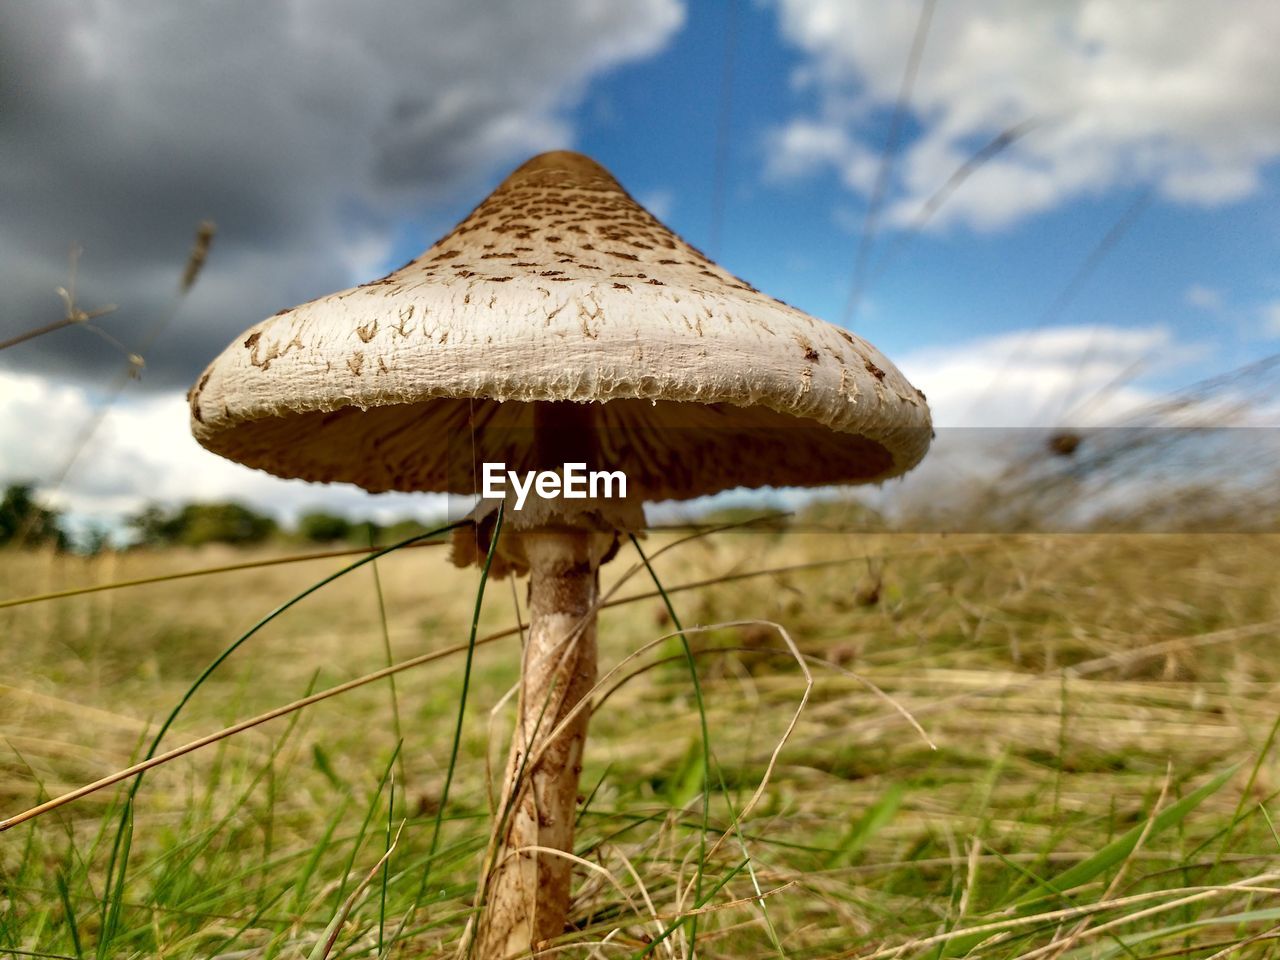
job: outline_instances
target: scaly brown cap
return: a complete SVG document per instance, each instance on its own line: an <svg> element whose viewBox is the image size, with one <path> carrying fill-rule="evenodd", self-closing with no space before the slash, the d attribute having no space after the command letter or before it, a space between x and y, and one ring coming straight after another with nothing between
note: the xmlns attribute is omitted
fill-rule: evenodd
<svg viewBox="0 0 1280 960"><path fill-rule="evenodd" d="M903 473L919 462L931 441L930 416L924 398L875 347L845 330L814 318L755 290L685 243L632 199L605 169L579 153L557 152L537 156L516 170L457 227L420 257L382 279L286 310L246 331L211 364L190 394L193 433L202 445L223 456L281 476L354 483L369 490L475 492L480 462L530 463L535 404L542 430L564 413L565 431L591 430L601 465L627 473L632 495L648 500L689 498L735 487L800 486L877 481Z"/></svg>

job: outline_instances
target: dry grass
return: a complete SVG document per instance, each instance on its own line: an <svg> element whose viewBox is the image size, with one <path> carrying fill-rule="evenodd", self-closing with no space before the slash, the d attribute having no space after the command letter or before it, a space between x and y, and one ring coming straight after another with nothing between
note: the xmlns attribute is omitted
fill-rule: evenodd
<svg viewBox="0 0 1280 960"><path fill-rule="evenodd" d="M688 924L652 945L677 917L700 908L696 949L700 957L869 955L906 945L900 956L1174 956L1209 956L1235 942L1257 953L1271 948L1280 846L1263 809L1280 787L1280 764L1262 753L1279 712L1280 537L1268 535L867 535L727 531L683 545L655 561L665 586L821 559L873 557L672 594L686 627L749 619L782 623L812 661L815 690L759 804L705 865L707 902L693 903L702 794L699 724L687 671L671 640L636 661L593 718L584 783L593 792L580 824L577 923L566 956L623 954L689 955ZM375 880L340 927L334 956L377 956L379 939L398 956L446 954L463 930L485 836L485 750L498 757L487 714L516 677L517 639L478 649L461 754L430 889L414 911L462 685L460 656L397 676L404 744L391 812L383 779L397 742L387 681L369 685L152 771L139 793L129 877L109 956L292 956L309 951L383 852L388 824L409 817L390 865L385 909ZM0 796L6 814L124 766L206 663L267 611L343 563L332 559L111 591L0 610L8 667L0 691L6 740ZM253 637L199 692L164 742L171 746L384 664L381 618L368 567L327 587ZM103 876L121 793L106 790L0 836L1 948L71 956L99 951ZM745 625L695 635L715 765L711 795L712 843L752 796L804 690L804 678L773 629ZM466 640L478 573L454 570L434 547L380 560L389 639L397 660ZM80 558L30 553L0 555L6 597L234 561L244 555L210 551ZM1107 851L1109 843L1240 761L1228 782L1069 893L1036 886ZM657 598L605 610L600 631L605 669L672 629ZM490 583L481 635L515 623L510 586ZM866 680L919 719L934 748ZM605 573L617 579L633 562L625 552ZM619 595L640 594L652 586L636 576Z"/></svg>

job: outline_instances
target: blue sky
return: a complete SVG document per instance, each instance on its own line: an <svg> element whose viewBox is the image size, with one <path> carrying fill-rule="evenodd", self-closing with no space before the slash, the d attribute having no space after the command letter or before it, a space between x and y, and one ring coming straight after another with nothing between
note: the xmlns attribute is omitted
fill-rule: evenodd
<svg viewBox="0 0 1280 960"><path fill-rule="evenodd" d="M54 497L83 518L115 518L146 501L239 496L284 515L318 504L354 513L410 510L413 501L294 485L214 460L188 438L181 393L225 342L274 310L374 276L415 256L468 211L515 165L538 150L569 146L594 156L682 236L764 290L826 320L843 321L863 224L923 4L917 0L548 0L547 4L377 1L357 15L337 5L233 2L175 7L157 0L14 0L0 15L0 199L11 212L0 225L0 334L10 335L55 317L70 244L82 245L78 294L84 306L121 305L101 327L147 360ZM1115 419L1180 386L1270 355L1280 344L1280 102L1273 96L1280 7L1260 0L1060 3L940 0L928 28L870 258L874 266L851 324L928 392L937 422L945 426L1053 423L1103 391L1090 416ZM122 361L103 341L74 328L0 354L0 480L55 478ZM960 186L921 233L902 244L913 215L963 161L1002 130L1028 119L1043 123ZM220 232L202 281L154 345L145 335L166 313L195 222L216 219ZM1128 225L1061 310L1052 309L1099 243L1119 222Z"/></svg>
<svg viewBox="0 0 1280 960"><path fill-rule="evenodd" d="M1171 350L1154 349L1139 378L1151 390L1168 390L1270 354L1280 345L1276 305L1280 300L1280 164L1273 159L1258 165L1258 186L1237 199L1187 202L1164 196L1150 179L1119 180L993 228L954 223L902 241L906 231L882 227L871 260L874 270L850 325L894 358L928 345L962 347L980 338L1054 325L1166 329ZM709 2L689 5L685 24L659 54L600 76L572 111L575 146L606 164L637 197L654 203L670 226L731 269L780 298L826 320L845 321L867 197L847 188L833 167L785 177L770 174L770 152L788 121L821 113L823 90L799 80L811 63L804 50L782 34L776 5ZM414 255L472 205L468 199L443 206L427 228L414 223L385 264L388 268ZM1136 207L1131 224L1060 310L1054 306L1103 238ZM877 151L888 136L893 106L879 103L858 123L858 137ZM920 136L927 122L909 112L902 153Z"/></svg>

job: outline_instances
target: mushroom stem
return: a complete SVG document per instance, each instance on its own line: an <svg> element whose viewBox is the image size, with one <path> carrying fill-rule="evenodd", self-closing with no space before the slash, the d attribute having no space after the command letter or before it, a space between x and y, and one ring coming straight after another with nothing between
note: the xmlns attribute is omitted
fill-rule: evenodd
<svg viewBox="0 0 1280 960"><path fill-rule="evenodd" d="M595 684L597 668L595 604L598 598L598 558L589 531L538 529L523 534L530 567L529 600L530 627L525 651L518 713L498 814L481 883L484 898L477 924L474 957L487 960L537 951L543 942L564 933L573 863L567 857L527 849L536 847L572 853L580 771L589 713L582 710L552 742L550 735Z"/></svg>

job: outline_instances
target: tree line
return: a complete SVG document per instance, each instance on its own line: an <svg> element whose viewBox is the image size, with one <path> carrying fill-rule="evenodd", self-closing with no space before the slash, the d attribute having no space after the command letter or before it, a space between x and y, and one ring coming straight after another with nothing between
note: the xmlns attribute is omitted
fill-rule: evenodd
<svg viewBox="0 0 1280 960"><path fill-rule="evenodd" d="M351 520L340 515L317 510L302 514L292 527L284 527L274 518L235 501L190 503L169 507L151 503L125 520L127 544L134 547L195 547L211 544L250 546L271 541L319 543L349 542L363 544L408 538L427 529L415 520L405 520L386 525ZM93 553L109 547L113 538L104 530L91 530L77 538L72 536L61 512L41 502L32 484L11 483L0 498L0 546L39 546Z"/></svg>

